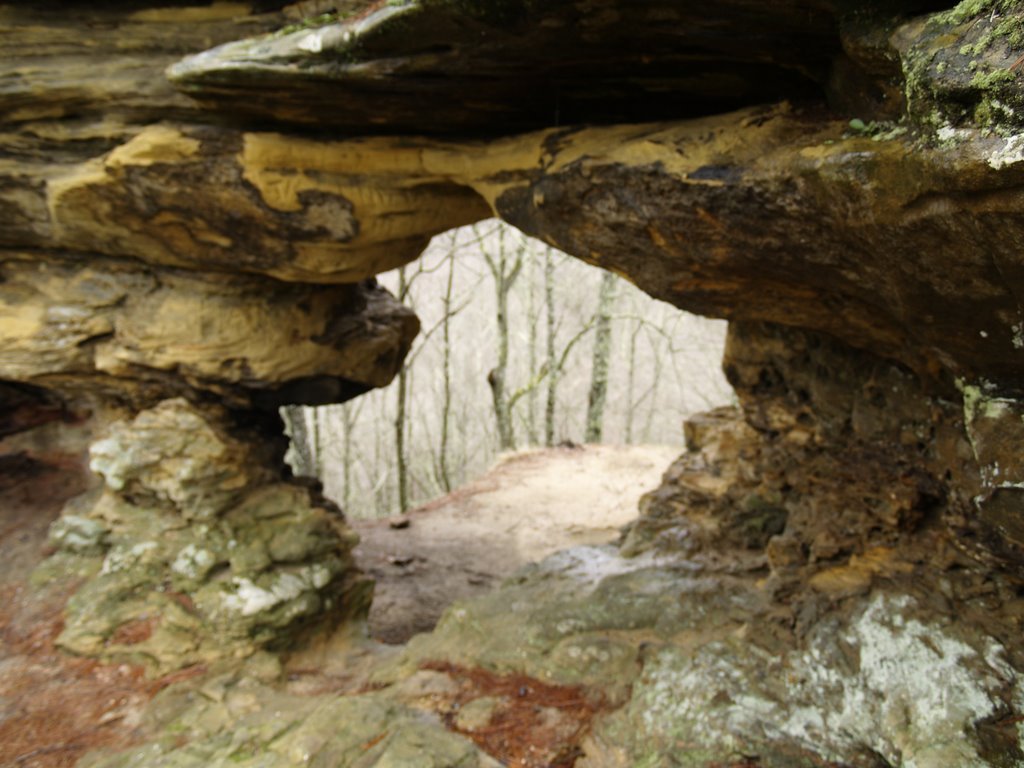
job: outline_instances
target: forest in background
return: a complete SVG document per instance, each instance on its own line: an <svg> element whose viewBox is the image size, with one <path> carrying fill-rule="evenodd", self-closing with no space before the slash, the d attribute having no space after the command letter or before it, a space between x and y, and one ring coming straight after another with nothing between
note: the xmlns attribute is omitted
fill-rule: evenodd
<svg viewBox="0 0 1024 768"><path fill-rule="evenodd" d="M392 384L340 405L285 408L284 415L293 444L288 458L297 474L320 478L326 494L354 518L392 515L452 490L486 471L501 452L567 443L683 444L682 421L687 415L733 401L733 394L720 369L726 322L691 315L653 299L622 278L568 256L494 219L436 236L419 261L380 276L379 281L419 315L423 325L401 373Z"/></svg>

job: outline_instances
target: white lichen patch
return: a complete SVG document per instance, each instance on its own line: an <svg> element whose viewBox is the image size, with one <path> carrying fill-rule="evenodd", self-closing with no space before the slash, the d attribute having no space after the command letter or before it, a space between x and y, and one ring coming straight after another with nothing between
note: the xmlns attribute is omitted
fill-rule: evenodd
<svg viewBox="0 0 1024 768"><path fill-rule="evenodd" d="M136 567L145 559L147 555L158 551L158 543L151 541L144 541L127 548L118 547L111 550L104 559L100 573L106 575Z"/></svg>
<svg viewBox="0 0 1024 768"><path fill-rule="evenodd" d="M192 580L202 580L216 563L216 556L208 550L200 548L193 544L188 544L178 554L170 567L173 572Z"/></svg>
<svg viewBox="0 0 1024 768"><path fill-rule="evenodd" d="M231 580L235 591L224 594L222 600L223 606L227 611L249 617L270 610L299 598L303 593L320 590L331 581L331 571L322 564L314 564L292 572L285 572L277 574L267 587L261 587L248 578L236 577Z"/></svg>
<svg viewBox="0 0 1024 768"><path fill-rule="evenodd" d="M847 632L846 641L860 650L860 669L857 677L845 680L831 668L812 666L808 693L838 685L842 690L839 711L827 713L826 728L838 731L886 756L889 761L920 768L970 764L981 759L964 737L976 721L993 714L998 690L1008 682L1006 675L1013 672L1001 661L1002 649L993 639L983 640L983 652L957 638L947 635L942 627L928 625L902 614L914 608L912 598L877 596ZM823 657L825 640L821 640L816 651Z"/></svg>
<svg viewBox="0 0 1024 768"><path fill-rule="evenodd" d="M987 161L988 165L996 170L1012 165L1016 164L1024 160L1024 134L1016 134L1000 141L1000 146L989 154Z"/></svg>
<svg viewBox="0 0 1024 768"><path fill-rule="evenodd" d="M322 35L320 31L314 31L301 39L296 45L298 49L314 53L321 53L323 45Z"/></svg>
<svg viewBox="0 0 1024 768"><path fill-rule="evenodd" d="M73 552L86 552L100 548L109 532L106 526L96 520L76 515L64 515L56 520L50 527L49 539L52 544L62 549Z"/></svg>
<svg viewBox="0 0 1024 768"><path fill-rule="evenodd" d="M944 624L925 622L915 615L918 607L911 597L878 595L846 627L822 627L806 649L759 661L756 654L736 649L732 640L712 641L690 653L671 646L647 664L630 706L640 730L638 741L669 750L673 744L688 744L685 755L753 748L760 742L786 743L830 761L867 749L904 768L943 768L987 765L969 736L976 722L995 713L1001 705L1000 691L1015 690L1018 702L1024 697L1017 673L1004 660L1004 648L992 639L962 628L955 637Z"/></svg>
<svg viewBox="0 0 1024 768"><path fill-rule="evenodd" d="M948 146L954 146L966 141L971 137L972 132L965 129L959 129L947 123L938 128L936 132L936 137L941 144Z"/></svg>
<svg viewBox="0 0 1024 768"><path fill-rule="evenodd" d="M969 384L962 379L957 378L956 385L962 394L967 437L977 457L978 449L975 438L975 431L972 427L979 419L998 418L1004 415L1007 403L992 395L994 387L991 383L981 378L977 384Z"/></svg>
<svg viewBox="0 0 1024 768"><path fill-rule="evenodd" d="M112 461L120 452L120 444L111 437L94 442L90 447L90 455L89 470L103 477L108 488L117 491L123 490L127 481L126 466L121 462Z"/></svg>

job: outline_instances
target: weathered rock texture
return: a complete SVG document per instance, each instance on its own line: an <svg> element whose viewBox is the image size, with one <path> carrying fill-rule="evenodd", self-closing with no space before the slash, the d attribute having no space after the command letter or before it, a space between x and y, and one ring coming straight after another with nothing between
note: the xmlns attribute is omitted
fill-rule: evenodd
<svg viewBox="0 0 1024 768"><path fill-rule="evenodd" d="M1024 11L1008 0L783 3L573 2L430 0L368 1L158 8L144 3L73 11L51 2L0 6L6 65L0 92L0 271L2 429L31 451L27 427L56 428L94 413L92 460L105 486L53 530L64 556L104 564L71 605L64 643L82 653L147 655L164 668L290 640L311 622L336 620L360 605L344 529L304 491L281 481L278 404L340 401L390 379L415 333L416 321L365 278L413 259L432 234L494 213L576 256L624 274L657 298L734 321L725 366L740 399L742 418L718 413L689 425L690 451L673 466L622 542L631 563L605 552L547 566L489 602L453 611L438 632L408 649L410 665L438 655L603 689L617 709L596 723L582 761L595 766L746 763L769 765L1013 765L1021 763L1021 615L1024 413L1024 221L1021 217ZM201 758L288 763L307 758L270 732L257 755L225 749L221 722ZM350 744L376 745L382 704L369 696L366 740L316 741L327 762L386 765L394 756L353 757ZM442 742L438 760L480 762L466 745ZM209 626L229 639L215 648Z"/></svg>
<svg viewBox="0 0 1024 768"><path fill-rule="evenodd" d="M163 401L127 422L115 422L90 449L90 468L103 478L102 488L73 502L51 529L51 539L59 554L43 570L51 573L68 564L93 575L68 603L65 628L57 643L74 653L133 661L160 670L249 655L262 648L294 644L304 630L365 615L372 586L353 567L350 551L357 537L345 526L337 508L305 487L281 481L282 441L267 444L256 429L231 423L230 415L216 407L196 408L181 398Z"/></svg>
<svg viewBox="0 0 1024 768"><path fill-rule="evenodd" d="M840 53L836 8L826 2L756 4L728 1L716 14L668 0L649 0L633 5L516 1L506 2L370 2L338 3L346 23L285 29L276 35L235 42L185 59L170 69L171 80L212 108L285 123L337 127L363 134L370 125L374 131L453 134L517 132L560 124L629 122L721 112L743 105L814 93L827 79L831 59ZM270 98L256 101L249 96L257 88Z"/></svg>
<svg viewBox="0 0 1024 768"><path fill-rule="evenodd" d="M200 392L212 394L234 407L270 406L294 402L335 402L388 382L397 371L419 324L411 312L397 304L385 291L370 283L320 287L303 284L286 284L253 276L165 269L95 257L84 267L68 254L61 258L16 252L0 263L3 282L0 291L0 362L9 378L62 390L119 394L127 403L142 405L164 396Z"/></svg>
<svg viewBox="0 0 1024 768"><path fill-rule="evenodd" d="M391 381L418 330L417 318L372 281L373 273L416 256L432 230L401 223L404 211L447 203L442 189L393 193L377 230L351 215L356 194L377 194L357 180L330 179L315 162L303 181L295 161L274 152L274 141L202 124L196 106L170 89L162 71L181 55L236 36L272 29L288 21L285 14L231 2L206 7L69 10L60 4L1 8L8 61L0 96L5 152L0 164L0 369L6 452L30 457L69 431L59 425L75 423L73 451L92 435L91 466L104 480L95 493L76 502L54 529L55 564L90 577L71 603L61 645L77 653L147 662L152 670L166 670L289 643L314 625L329 627L365 612L369 588L351 561L354 538L335 507L286 476L280 404L339 402ZM165 124L167 120L193 121L187 129Z"/></svg>

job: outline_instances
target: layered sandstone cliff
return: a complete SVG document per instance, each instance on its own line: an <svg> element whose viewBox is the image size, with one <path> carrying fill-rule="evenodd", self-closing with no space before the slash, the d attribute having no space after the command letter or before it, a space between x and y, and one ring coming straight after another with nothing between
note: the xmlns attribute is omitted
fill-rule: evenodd
<svg viewBox="0 0 1024 768"><path fill-rule="evenodd" d="M659 299L733 321L725 365L743 414L716 414L689 426L690 448L645 501L614 562L556 561L493 602L454 612L434 636L410 647L406 662L455 658L607 691L610 709L578 756L587 765L721 764L1014 765L1024 759L1020 741L1024 446L1023 74L1024 10L1004 0L755 3L410 0L281 4L269 1L201 6L21 4L0 5L5 74L0 89L0 393L6 449L27 451L61 434L57 422L86 423L98 488L69 507L53 534L60 558L85 558L92 577L71 602L62 642L74 652L146 660L158 669L282 648L361 613L368 593L348 554L352 543L338 510L286 476L278 405L340 402L391 380L417 331L416 318L373 283L372 275L415 259L431 235L493 214L573 255L622 274ZM157 625L143 645L118 642L119 629L144 620ZM199 760L231 758L214 728ZM377 693L364 700L372 730L386 719ZM261 752L286 765L293 752L269 740ZM363 764L319 743L328 764ZM442 740L465 765L483 759ZM404 674L399 664L378 676L391 685ZM479 626L491 644L466 639Z"/></svg>

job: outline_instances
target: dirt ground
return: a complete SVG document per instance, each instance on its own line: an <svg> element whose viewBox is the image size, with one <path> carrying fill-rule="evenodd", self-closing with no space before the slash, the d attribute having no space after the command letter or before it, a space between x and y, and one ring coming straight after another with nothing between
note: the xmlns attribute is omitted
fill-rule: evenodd
<svg viewBox="0 0 1024 768"><path fill-rule="evenodd" d="M159 689L143 679L142 669L125 665L103 665L88 659L75 659L57 651L53 643L61 631L63 606L74 585L64 584L36 591L27 584L28 573L43 559L47 528L67 499L84 491L90 479L79 459L66 456L48 456L36 461L15 455L0 458L0 765L21 768L59 768L73 765L84 753L93 748L124 746L132 742L143 704Z"/></svg>
<svg viewBox="0 0 1024 768"><path fill-rule="evenodd" d="M532 451L508 456L483 478L406 515L404 528L391 527L398 520L354 521L363 539L357 553L361 566L378 580L370 629L379 640L396 644L433 627L442 610L454 600L481 593L523 565L564 547L613 541L620 526L635 517L639 495L656 486L663 471L679 452L679 448L591 446ZM73 658L57 651L53 642L62 629L63 604L76 585L68 584L41 590L30 588L26 578L45 555L46 531L66 500L83 491L91 480L80 459L54 455L41 462L5 457L0 472L0 766L23 768L64 768L92 749L125 747L141 736L139 725L145 703L175 677L147 681L141 668ZM536 739L525 734L517 741L518 725L531 732L540 726L517 715L504 713L511 720L485 736L502 743L480 745L503 755L518 755L517 749L536 748ZM548 695L578 730L592 714L589 702L566 701ZM472 680L474 685L506 686L507 680Z"/></svg>
<svg viewBox="0 0 1024 768"><path fill-rule="evenodd" d="M619 528L637 516L637 502L643 493L656 487L662 474L683 449L669 446L628 446L594 445L533 450L506 456L485 476L400 518L350 521L363 539L356 551L358 563L378 582L369 621L372 636L387 643L403 643L414 634L432 629L443 610L454 601L482 593L526 564L568 547L610 542L618 536Z"/></svg>

